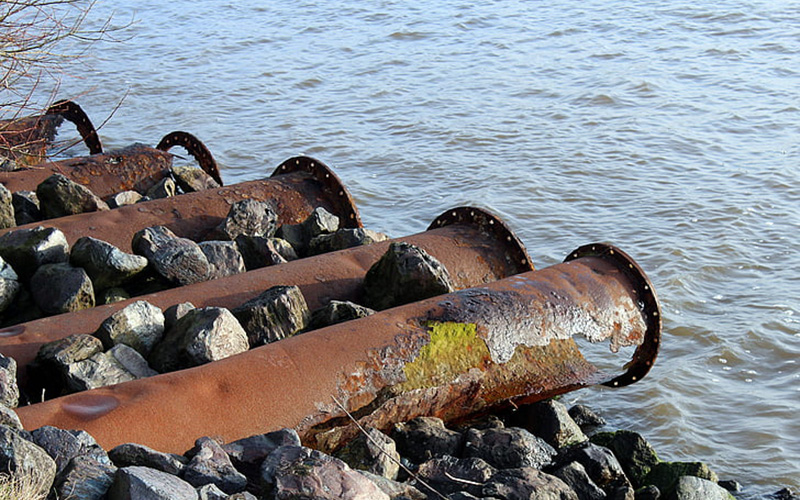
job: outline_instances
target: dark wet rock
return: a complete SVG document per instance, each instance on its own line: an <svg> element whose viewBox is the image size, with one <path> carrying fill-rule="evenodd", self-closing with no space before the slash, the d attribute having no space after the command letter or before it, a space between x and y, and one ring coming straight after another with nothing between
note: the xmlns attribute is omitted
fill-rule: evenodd
<svg viewBox="0 0 800 500"><path fill-rule="evenodd" d="M54 174L37 186L36 193L40 203L40 209L44 217L48 219L89 212L110 210L108 205L87 188L75 182L60 174Z"/></svg>
<svg viewBox="0 0 800 500"><path fill-rule="evenodd" d="M112 195L107 201L109 207L113 209L128 205L132 205L141 201L143 197L141 194L135 191L129 190L130 191L125 191Z"/></svg>
<svg viewBox="0 0 800 500"><path fill-rule="evenodd" d="M200 248L206 257L209 263L209 270L208 279L216 279L246 272L245 261L235 242L229 241L208 241L198 243Z"/></svg>
<svg viewBox="0 0 800 500"><path fill-rule="evenodd" d="M0 256L0 312L4 311L13 303L21 289L21 285L17 274L11 266Z"/></svg>
<svg viewBox="0 0 800 500"><path fill-rule="evenodd" d="M635 490L629 481L625 478L616 481L606 487L607 496L608 500L635 500Z"/></svg>
<svg viewBox="0 0 800 500"><path fill-rule="evenodd" d="M568 487L562 480L533 468L522 468L501 470L490 479L483 487L481 491L481 496L491 496L503 500L578 500L577 494Z"/></svg>
<svg viewBox="0 0 800 500"><path fill-rule="evenodd" d="M282 446L273 451L264 461L260 470L264 496L278 500L288 500L298 498L307 498L317 500L337 499L358 500L389 500L389 496L383 492L371 481L362 474L353 470L342 461L338 459L305 447L289 446Z"/></svg>
<svg viewBox="0 0 800 500"><path fill-rule="evenodd" d="M310 315L306 302L299 287L278 285L270 288L255 298L232 310L233 315L237 318L246 332L251 347L262 345L289 337L306 328Z"/></svg>
<svg viewBox="0 0 800 500"><path fill-rule="evenodd" d="M277 236L289 242L289 243L299 255L307 255L308 248L312 239L323 234L333 233L339 229L339 218L329 212L321 207L317 207L301 224L285 224L281 226L277 232Z"/></svg>
<svg viewBox="0 0 800 500"><path fill-rule="evenodd" d="M106 453L93 438L87 432L79 430L65 430L50 426L44 426L31 432L31 437L34 443L46 451L48 455L55 460L57 473L60 474L74 457L81 456L87 457L107 466L112 465Z"/></svg>
<svg viewBox="0 0 800 500"><path fill-rule="evenodd" d="M176 304L167 308L164 312L165 324L164 322L165 331L170 330L176 323L182 317L191 310L195 309L195 306L190 302L185 302Z"/></svg>
<svg viewBox="0 0 800 500"><path fill-rule="evenodd" d="M35 483L41 484L42 488L39 494L46 495L55 480L56 470L56 463L41 447L26 439L17 431L0 425L0 470L19 476L25 476L39 478Z"/></svg>
<svg viewBox="0 0 800 500"><path fill-rule="evenodd" d="M227 494L231 494L243 491L247 484L247 478L234 467L229 457L220 444L208 437L201 437L195 443L195 447L186 454L192 457L184 470L183 476L184 480L197 487L207 484L214 484Z"/></svg>
<svg viewBox="0 0 800 500"><path fill-rule="evenodd" d="M365 305L378 310L382 310L453 291L454 287L447 270L434 258L417 246L402 242L396 242L391 244L386 253L367 272L364 281Z"/></svg>
<svg viewBox="0 0 800 500"><path fill-rule="evenodd" d="M569 409L568 412L570 416L581 429L585 433L597 428L605 425L606 423L605 419L590 408L581 404L576 404Z"/></svg>
<svg viewBox="0 0 800 500"><path fill-rule="evenodd" d="M340 229L333 233L319 235L310 240L308 246L307 255L311 256L329 252L341 250L358 246L367 245L382 241L388 240L390 238L385 234L363 228L347 228L345 229Z"/></svg>
<svg viewBox="0 0 800 500"><path fill-rule="evenodd" d="M741 484L735 480L721 480L717 483L725 489L730 492L741 492L742 488Z"/></svg>
<svg viewBox="0 0 800 500"><path fill-rule="evenodd" d="M591 438L591 442L610 449L618 460L627 476L635 487L645 486L645 478L650 471L659 461L657 454L650 444L639 434L633 431L621 430L614 432L605 432L596 434Z"/></svg>
<svg viewBox="0 0 800 500"><path fill-rule="evenodd" d="M556 458L557 463L557 467L576 461L582 465L593 482L606 491L608 486L617 481L628 481L620 464L617 459L609 449L590 442L567 449L562 450Z"/></svg>
<svg viewBox="0 0 800 500"><path fill-rule="evenodd" d="M258 477L261 464L265 458L277 448L283 446L301 446L300 438L294 429L283 429L273 432L252 436L228 443L223 445L223 449L229 456L234 466L249 478Z"/></svg>
<svg viewBox="0 0 800 500"><path fill-rule="evenodd" d="M224 308L207 307L194 309L188 312L169 330L153 350L149 359L151 366L161 373L195 366L222 359L249 349L247 334L230 311Z"/></svg>
<svg viewBox="0 0 800 500"><path fill-rule="evenodd" d="M635 491L635 500L657 500L661 499L661 494L659 490L656 486L652 485L647 485Z"/></svg>
<svg viewBox="0 0 800 500"><path fill-rule="evenodd" d="M148 262L146 258L139 255L125 253L118 248L106 242L90 237L81 237L75 243L70 253L70 263L75 266L83 268L92 280L94 288L98 290L118 286L128 281L141 272L147 267Z"/></svg>
<svg viewBox="0 0 800 500"><path fill-rule="evenodd" d="M434 458L442 457L446 455L460 456L463 445L463 434L447 429L441 419L433 417L417 417L407 422L395 424L391 437L395 440L397 449L401 456L405 457L416 463L421 463Z"/></svg>
<svg viewBox="0 0 800 500"><path fill-rule="evenodd" d="M247 271L284 263L298 258L297 254L289 242L280 238L269 238L258 236L239 235L235 240L237 246L244 260Z"/></svg>
<svg viewBox="0 0 800 500"><path fill-rule="evenodd" d="M147 467L178 476L181 475L188 460L182 456L160 452L143 445L132 443L125 443L109 450L108 455L111 460L117 467L138 466L142 466Z"/></svg>
<svg viewBox="0 0 800 500"><path fill-rule="evenodd" d="M782 489L768 496L768 498L776 500L796 500L800 499L800 495L795 494L788 488L782 488Z"/></svg>
<svg viewBox="0 0 800 500"><path fill-rule="evenodd" d="M19 191L12 194L12 202L16 224L18 226L40 221L42 220L39 201L34 191Z"/></svg>
<svg viewBox="0 0 800 500"><path fill-rule="evenodd" d="M368 472L360 469L359 472L372 482L376 484L381 491L388 495L390 499L423 500L427 500L428 496L419 489L406 482L400 482L386 478L386 477Z"/></svg>
<svg viewBox="0 0 800 500"><path fill-rule="evenodd" d="M236 201L231 207L228 214L221 224L217 227L215 233L219 239L234 241L239 235L256 236L267 238L274 236L278 226L278 216L269 203L250 199Z"/></svg>
<svg viewBox="0 0 800 500"><path fill-rule="evenodd" d="M108 288L96 293L96 301L97 305L105 305L123 301L131 298L130 294L122 288L116 287Z"/></svg>
<svg viewBox="0 0 800 500"><path fill-rule="evenodd" d="M20 395L17 380L17 365L14 359L0 354L0 405L10 408L15 408L18 404Z"/></svg>
<svg viewBox="0 0 800 500"><path fill-rule="evenodd" d="M229 500L229 495L220 489L216 485L209 483L197 488L198 496L198 500Z"/></svg>
<svg viewBox="0 0 800 500"><path fill-rule="evenodd" d="M221 187L210 175L201 169L191 166L172 166L172 173L176 183L183 193L187 193L201 191Z"/></svg>
<svg viewBox="0 0 800 500"><path fill-rule="evenodd" d="M560 468L553 472L553 475L557 477L563 481L576 492L579 500L602 500L606 499L606 493L593 482L586 472L585 468L579 462L573 462Z"/></svg>
<svg viewBox="0 0 800 500"><path fill-rule="evenodd" d="M400 456L396 449L396 444L392 439L377 429L369 428L365 430L366 434L360 434L348 443L334 455L347 463L353 469L366 471L393 480L397 478L399 467Z"/></svg>
<svg viewBox="0 0 800 500"><path fill-rule="evenodd" d="M568 413L566 406L557 400L551 399L545 401L523 406L513 414L514 416L511 420L513 424L524 428L543 439L549 444L557 449L584 442L588 439Z"/></svg>
<svg viewBox="0 0 800 500"><path fill-rule="evenodd" d="M677 481L674 492L672 496L673 500L734 500L734 497L726 490L718 485L714 482L694 476L682 476Z"/></svg>
<svg viewBox="0 0 800 500"><path fill-rule="evenodd" d="M204 253L196 243L186 238L180 238L167 228L163 226L156 226L141 230L135 234L133 238L132 247L136 253L145 257L159 274L173 284L182 286L205 281L209 273L209 263Z"/></svg>
<svg viewBox="0 0 800 500"><path fill-rule="evenodd" d="M81 268L64 263L42 265L31 278L31 294L37 306L46 314L59 314L91 308L95 306L94 288L90 279L86 272Z"/></svg>
<svg viewBox="0 0 800 500"><path fill-rule="evenodd" d="M0 405L0 426L4 426L9 428L18 430L22 430L23 428L22 424L16 412L12 409L4 405Z"/></svg>
<svg viewBox="0 0 800 500"><path fill-rule="evenodd" d="M194 487L185 481L173 475L147 467L131 466L118 469L108 493L108 500L196 500L198 496Z"/></svg>
<svg viewBox="0 0 800 500"><path fill-rule="evenodd" d="M309 322L307 326L307 330L313 330L355 319L366 317L376 312L372 309L347 301L331 300L327 305L315 310L311 313Z"/></svg>
<svg viewBox="0 0 800 500"><path fill-rule="evenodd" d="M148 356L156 343L160 341L164 334L165 328L165 317L160 309L145 301L136 301L115 312L102 323L94 335L103 342L104 348L109 349L118 344L124 344L136 350L143 356Z"/></svg>
<svg viewBox="0 0 800 500"><path fill-rule="evenodd" d="M33 394L37 397L43 394L45 399L60 395L64 392L68 370L70 365L90 358L103 350L102 342L94 336L86 334L77 334L43 344L39 350L36 357L28 366L29 386Z"/></svg>
<svg viewBox="0 0 800 500"><path fill-rule="evenodd" d="M68 366L66 385L69 391L78 392L156 375L158 374L149 367L146 360L134 349L124 344L118 344L106 352L97 353L88 359L74 363Z"/></svg>
<svg viewBox="0 0 800 500"><path fill-rule="evenodd" d="M679 479L683 476L693 476L713 482L717 484L718 479L717 475L709 469L706 464L699 462L660 462L652 466L649 473L643 479L643 484L650 484L656 486L661 492L664 498L670 498L673 494Z"/></svg>
<svg viewBox="0 0 800 500"><path fill-rule="evenodd" d="M482 487L498 470L482 459L473 457L469 458L457 458L447 455L442 457L429 460L421 464L416 472L416 479L411 483L424 492L423 482L440 493L445 495L461 491L465 491L475 495L480 495Z"/></svg>
<svg viewBox="0 0 800 500"><path fill-rule="evenodd" d="M0 229L15 227L16 222L12 197L13 198L12 194L4 185L0 184Z"/></svg>
<svg viewBox="0 0 800 500"><path fill-rule="evenodd" d="M469 430L465 433L464 456L481 458L496 467L503 469L525 467L541 468L551 462L556 451L542 439L521 428L510 427L501 429Z"/></svg>
<svg viewBox="0 0 800 500"><path fill-rule="evenodd" d="M58 499L103 500L113 481L114 475L117 469L112 465L100 462L89 456L74 456L56 478L54 486L54 490Z"/></svg>
<svg viewBox="0 0 800 500"><path fill-rule="evenodd" d="M34 228L17 229L0 236L0 256L13 267L22 281L27 281L41 265L55 263L63 263L68 261L69 247L64 233L55 228L47 228L38 226Z"/></svg>
<svg viewBox="0 0 800 500"><path fill-rule="evenodd" d="M176 195L177 191L177 186L174 180L170 177L165 177L147 190L145 196L151 199L158 199L172 197Z"/></svg>

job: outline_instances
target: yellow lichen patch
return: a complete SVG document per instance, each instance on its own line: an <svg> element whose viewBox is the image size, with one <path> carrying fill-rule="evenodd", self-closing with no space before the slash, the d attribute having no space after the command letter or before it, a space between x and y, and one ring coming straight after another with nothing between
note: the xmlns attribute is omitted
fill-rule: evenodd
<svg viewBox="0 0 800 500"><path fill-rule="evenodd" d="M406 364L404 370L406 381L396 386L394 390L401 392L421 388L433 387L451 382L456 377L472 368L483 368L487 362L491 359L489 351L483 339L477 336L476 324L472 323L442 322L431 322L427 324L430 336L430 342L423 347L415 360Z"/></svg>

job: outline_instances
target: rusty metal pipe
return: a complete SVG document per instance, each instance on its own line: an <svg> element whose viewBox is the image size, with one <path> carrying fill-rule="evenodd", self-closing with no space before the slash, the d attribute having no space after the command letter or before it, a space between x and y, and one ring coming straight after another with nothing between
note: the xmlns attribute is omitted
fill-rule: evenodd
<svg viewBox="0 0 800 500"><path fill-rule="evenodd" d="M18 414L27 430L46 425L89 431L104 448L135 441L166 452L185 452L198 436L213 435L228 441L285 427L296 428L305 444L329 452L357 433L342 408L364 425L386 430L394 423L427 414L453 420L510 405L531 402L600 382L622 385L642 378L654 361L661 329L658 303L647 277L629 257L610 245L593 245L576 250L567 262L485 285L383 311L372 316L292 337L207 365L81 393L18 409ZM628 368L622 374L602 372L582 355L573 336L584 335L595 341L609 340L612 345L639 345Z"/></svg>
<svg viewBox="0 0 800 500"><path fill-rule="evenodd" d="M211 281L163 291L99 307L32 321L0 329L0 353L16 360L21 383L25 382L27 364L34 359L41 344L79 333L92 334L109 315L138 300L145 300L163 309L187 301L198 307L219 307L234 308L255 297L271 286L287 284L299 286L310 309L321 307L333 299L361 302L362 280L367 271L385 252L391 241L385 241L289 262ZM457 288L465 288L486 283L533 269L525 249L510 229L492 214L477 208L461 207L447 212L435 220L431 228L424 232L392 241L402 241L417 245L439 260L449 271Z"/></svg>
<svg viewBox="0 0 800 500"><path fill-rule="evenodd" d="M109 211L85 213L33 223L23 226L0 230L0 235L13 230L40 226L58 228L64 233L70 245L83 236L89 236L108 242L130 253L132 237L137 231L151 226L162 225L167 227L179 236L200 241L226 217L231 206L236 200L251 199L272 202L281 223L300 223L317 207L322 207L340 218L342 227L361 227L360 217L352 198L337 176L323 162L307 157L295 157L284 162L275 171L272 177L238 184L120 207Z"/></svg>

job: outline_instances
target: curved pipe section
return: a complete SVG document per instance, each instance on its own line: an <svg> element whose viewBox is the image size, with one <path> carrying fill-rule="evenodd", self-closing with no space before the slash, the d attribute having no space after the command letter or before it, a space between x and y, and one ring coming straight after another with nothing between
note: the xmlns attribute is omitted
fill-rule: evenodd
<svg viewBox="0 0 800 500"><path fill-rule="evenodd" d="M174 131L164 136L155 148L164 151L168 151L175 146L182 146L198 162L199 166L217 182L220 186L224 186L216 161L208 148L200 140L190 133L179 131Z"/></svg>
<svg viewBox="0 0 800 500"><path fill-rule="evenodd" d="M51 105L46 111L46 115L59 115L76 125L76 127L89 151L91 155L102 153L103 149L97 131L84 111L78 104L70 100L60 100Z"/></svg>

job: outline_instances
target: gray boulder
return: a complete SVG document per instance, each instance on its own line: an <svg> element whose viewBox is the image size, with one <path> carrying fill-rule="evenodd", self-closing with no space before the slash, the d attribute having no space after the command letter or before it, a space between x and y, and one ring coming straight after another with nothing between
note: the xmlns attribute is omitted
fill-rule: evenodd
<svg viewBox="0 0 800 500"><path fill-rule="evenodd" d="M120 206L132 205L142 200L143 196L139 193L135 191L130 190L117 193L108 198L107 203L111 209L122 207Z"/></svg>
<svg viewBox="0 0 800 500"><path fill-rule="evenodd" d="M197 500L198 495L194 487L185 481L173 475L147 467L131 466L118 469L108 493L108 500Z"/></svg>
<svg viewBox="0 0 800 500"><path fill-rule="evenodd" d="M156 226L141 230L134 235L132 245L135 253L146 257L157 273L175 285L183 286L194 283L205 281L209 273L209 263L204 253L196 243L186 238L180 238L167 228L163 226Z"/></svg>
<svg viewBox="0 0 800 500"><path fill-rule="evenodd" d="M207 484L213 484L226 493L233 494L244 490L247 485L247 478L234 467L229 457L220 444L208 437L201 437L195 443L195 447L188 453L192 458L186 466L183 475L184 480L197 487Z"/></svg>
<svg viewBox="0 0 800 500"><path fill-rule="evenodd" d="M0 470L19 476L25 476L31 479L32 484L38 486L37 491L31 492L35 495L46 496L55 480L56 470L56 463L41 447L22 437L19 432L4 426L0 426Z"/></svg>
<svg viewBox="0 0 800 500"><path fill-rule="evenodd" d="M365 471L393 480L397 478L400 460L400 456L396 449L396 444L392 439L377 429L368 427L365 434L360 434L336 452L335 456L345 462L353 469Z"/></svg>
<svg viewBox="0 0 800 500"><path fill-rule="evenodd" d="M333 233L323 234L315 237L309 242L307 254L310 256L370 244L377 242L388 240L390 238L385 234L363 228L347 228L340 229Z"/></svg>
<svg viewBox="0 0 800 500"><path fill-rule="evenodd" d="M214 484L210 483L197 488L198 496L199 500L229 500L230 496Z"/></svg>
<svg viewBox="0 0 800 500"><path fill-rule="evenodd" d="M186 166L172 166L172 173L176 183L184 193L194 192L221 187L211 176L201 169L188 165Z"/></svg>
<svg viewBox="0 0 800 500"><path fill-rule="evenodd" d="M69 247L65 235L58 229L39 226L33 228L17 229L0 236L0 256L13 267L22 281L27 281L41 265L53 263L62 263L68 261Z"/></svg>
<svg viewBox="0 0 800 500"><path fill-rule="evenodd" d="M17 296L21 288L21 285L17 274L11 266L0 256L0 312L5 311L13 302Z"/></svg>
<svg viewBox="0 0 800 500"><path fill-rule="evenodd" d="M441 263L417 246L402 242L393 242L387 251L367 272L364 281L365 305L378 310L382 310L450 292L455 289L448 272Z"/></svg>
<svg viewBox="0 0 800 500"><path fill-rule="evenodd" d="M606 447L612 451L622 467L626 475L636 487L644 486L646 476L660 461L653 447L639 434L633 431L622 430L615 432L604 432L593 435L591 441L595 444Z"/></svg>
<svg viewBox="0 0 800 500"><path fill-rule="evenodd" d="M4 405L0 405L0 426L4 426L12 429L19 430L23 430L23 427L18 415L14 410Z"/></svg>
<svg viewBox="0 0 800 500"><path fill-rule="evenodd" d="M460 491L465 491L480 497L481 486L497 473L497 469L485 461L479 458L457 458L447 455L440 458L432 459L421 464L416 472L416 478L412 483L419 489L424 489L423 482L441 493L446 495Z"/></svg>
<svg viewBox="0 0 800 500"><path fill-rule="evenodd" d="M31 294L36 305L46 314L61 314L95 307L94 289L91 280L85 271L81 268L64 263L56 264L47 264L40 266L31 278Z"/></svg>
<svg viewBox="0 0 800 500"><path fill-rule="evenodd" d="M558 449L588 441L586 436L570 416L565 405L559 401L552 399L524 406L514 413L513 424L524 428L544 440L554 448Z"/></svg>
<svg viewBox="0 0 800 500"><path fill-rule="evenodd" d="M734 500L735 498L726 490L715 483L708 480L693 476L683 476L679 478L675 487L674 496L674 500Z"/></svg>
<svg viewBox="0 0 800 500"><path fill-rule="evenodd" d="M42 393L44 398L50 398L60 395L65 392L66 378L71 364L88 359L103 350L102 342L94 336L86 334L75 334L61 339L43 344L39 350L35 359L28 366L29 385L32 392L38 396Z"/></svg>
<svg viewBox="0 0 800 500"><path fill-rule="evenodd" d="M268 238L274 236L278 226L278 216L269 203L250 199L245 199L236 202L232 205L227 216L216 229L216 234L220 239L234 241L239 235L258 236Z"/></svg>
<svg viewBox="0 0 800 500"><path fill-rule="evenodd" d="M481 496L485 497L489 496L504 500L578 500L577 494L572 490L562 480L533 468L526 467L522 468L501 470L494 475L481 489Z"/></svg>
<svg viewBox="0 0 800 500"><path fill-rule="evenodd" d="M239 235L235 240L237 247L242 255L247 271L280 264L297 259L297 255L293 247L286 240L279 238L269 238L258 236Z"/></svg>
<svg viewBox="0 0 800 500"><path fill-rule="evenodd" d="M526 467L541 468L551 462L557 451L543 440L533 435L525 429L513 427L499 429L495 428L480 430L470 429L465 433L464 456L482 458L497 468L504 469Z"/></svg>
<svg viewBox="0 0 800 500"><path fill-rule="evenodd" d="M0 229L15 227L16 221L14 210L12 194L4 185L0 184Z"/></svg>
<svg viewBox="0 0 800 500"><path fill-rule="evenodd" d="M446 428L442 420L435 417L417 417L409 421L396 424L391 436L395 441L400 455L416 463L421 463L434 458L438 458L447 455L460 456L463 445L463 434Z"/></svg>
<svg viewBox="0 0 800 500"><path fill-rule="evenodd" d="M95 334L103 343L105 348L109 349L118 344L124 344L136 350L144 357L149 355L154 345L161 340L165 331L165 316L159 308L145 301L136 301L114 313L101 324Z"/></svg>
<svg viewBox="0 0 800 500"><path fill-rule="evenodd" d="M196 308L191 302L184 302L168 307L164 312L165 321L164 322L165 331L170 330L177 322L181 318L187 313Z"/></svg>
<svg viewBox="0 0 800 500"><path fill-rule="evenodd" d="M17 365L14 359L0 354L0 405L10 408L16 408L19 401L19 389L17 381Z"/></svg>
<svg viewBox="0 0 800 500"><path fill-rule="evenodd" d="M61 217L88 212L109 210L109 206L87 188L75 182L60 174L54 174L37 186L36 193L40 203L40 209L44 217L48 219Z"/></svg>
<svg viewBox="0 0 800 500"><path fill-rule="evenodd" d="M153 367L161 373L195 366L222 359L249 349L247 334L230 311L224 308L207 307L194 309L185 314L154 348L149 359Z"/></svg>
<svg viewBox="0 0 800 500"><path fill-rule="evenodd" d="M106 453L93 438L87 432L79 430L65 430L50 426L43 426L31 432L32 441L44 450L51 457L55 460L57 476L64 470L72 459L78 456L88 457L100 463L108 466L112 465Z"/></svg>
<svg viewBox="0 0 800 500"><path fill-rule="evenodd" d="M172 197L176 195L177 191L177 186L174 180L169 177L165 177L147 190L145 196L151 199L158 199Z"/></svg>
<svg viewBox="0 0 800 500"><path fill-rule="evenodd" d="M593 482L606 492L613 483L628 481L619 462L612 452L607 448L589 442L582 445L566 449L559 455L558 460L559 464L568 464L572 462L578 462L582 465Z"/></svg>
<svg viewBox="0 0 800 500"><path fill-rule="evenodd" d="M34 191L19 191L12 194L12 202L16 224L18 226L40 221L42 220L42 216L38 199Z"/></svg>
<svg viewBox="0 0 800 500"><path fill-rule="evenodd" d="M123 252L118 248L106 242L90 237L81 237L74 244L70 254L70 261L72 265L83 268L91 279L95 289L99 290L118 286L126 282L144 270L147 266L148 262L146 258L139 255L130 254Z"/></svg>
<svg viewBox="0 0 800 500"><path fill-rule="evenodd" d="M581 429L584 433L593 430L606 424L605 419L590 408L581 404L577 404L569 408L568 412L570 416Z"/></svg>
<svg viewBox="0 0 800 500"><path fill-rule="evenodd" d="M606 493L595 484L588 475L584 467L579 462L573 462L554 471L553 475L557 477L563 481L576 492L579 500L602 500L606 499Z"/></svg>
<svg viewBox="0 0 800 500"><path fill-rule="evenodd" d="M247 334L248 340L251 347L259 346L291 336L306 328L310 315L308 307L299 287L278 285L270 288L255 298L232 310L233 315L237 318Z"/></svg>
<svg viewBox="0 0 800 500"><path fill-rule="evenodd" d="M198 243L200 248L206 257L209 263L209 272L208 279L216 279L242 273L246 271L245 262L243 257L238 248L236 243L231 241L207 241Z"/></svg>
<svg viewBox="0 0 800 500"><path fill-rule="evenodd" d="M132 443L126 443L117 446L108 451L108 455L111 460L117 467L140 466L148 467L154 469L170 474L178 476L182 474L188 460L182 456L160 452L143 445Z"/></svg>
<svg viewBox="0 0 800 500"><path fill-rule="evenodd" d="M328 304L312 312L307 327L308 330L313 330L355 319L363 318L375 313L372 309L347 301L331 300Z"/></svg>
<svg viewBox="0 0 800 500"><path fill-rule="evenodd" d="M301 224L285 224L281 226L276 234L279 237L287 241L295 250L300 255L307 255L308 247L312 239L323 234L333 233L339 229L339 218L329 212L321 207L317 207Z"/></svg>
<svg viewBox="0 0 800 500"><path fill-rule="evenodd" d="M89 456L74 456L55 480L54 489L58 499L104 500L107 492L111 486L117 468L112 465L102 463Z"/></svg>
<svg viewBox="0 0 800 500"><path fill-rule="evenodd" d="M146 360L134 349L124 344L118 344L106 352L100 352L85 360L70 364L67 369L66 380L67 391L78 392L156 375L158 374L149 367Z"/></svg>
<svg viewBox="0 0 800 500"><path fill-rule="evenodd" d="M659 462L653 466L643 480L643 483L653 485L657 487L665 498L671 498L681 477L686 476L692 476L707 480L717 484L718 476L705 464L701 462Z"/></svg>
<svg viewBox="0 0 800 500"><path fill-rule="evenodd" d="M414 486L406 482L400 482L389 479L381 475L374 474L360 469L359 472L378 486L379 489L385 493L392 499L415 500L427 500L429 496L422 492L430 490L423 487L423 491Z"/></svg>
<svg viewBox="0 0 800 500"><path fill-rule="evenodd" d="M301 446L300 438L294 429L283 429L269 433L252 436L228 443L223 445L223 450L228 454L234 466L248 477L258 477L261 464L265 458L277 448L283 446Z"/></svg>

